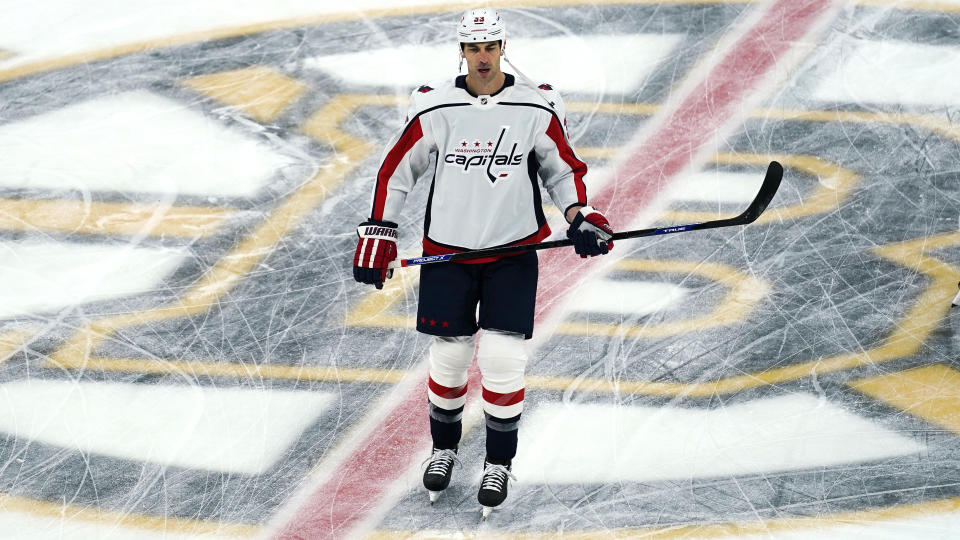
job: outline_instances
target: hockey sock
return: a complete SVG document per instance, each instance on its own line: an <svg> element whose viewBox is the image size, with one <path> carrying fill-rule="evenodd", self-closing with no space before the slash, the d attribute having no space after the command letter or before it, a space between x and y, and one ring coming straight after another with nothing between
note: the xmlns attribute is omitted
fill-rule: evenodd
<svg viewBox="0 0 960 540"><path fill-rule="evenodd" d="M521 414L504 420L485 413L486 421L486 453L487 459L490 463L508 465L516 453L518 441L518 428Z"/></svg>
<svg viewBox="0 0 960 540"><path fill-rule="evenodd" d="M429 402L430 427L434 448L439 449L457 449L462 433L462 415L464 408L463 406L453 410L443 409Z"/></svg>

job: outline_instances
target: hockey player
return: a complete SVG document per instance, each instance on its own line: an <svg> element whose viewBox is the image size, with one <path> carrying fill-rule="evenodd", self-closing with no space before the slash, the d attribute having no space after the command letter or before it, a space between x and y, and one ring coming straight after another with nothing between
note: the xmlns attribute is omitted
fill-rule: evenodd
<svg viewBox="0 0 960 540"><path fill-rule="evenodd" d="M581 257L605 254L613 247L612 230L602 213L588 205L584 176L588 168L576 155L567 139L564 105L558 93L549 84L533 85L499 69L506 46L504 22L495 9L467 10L457 27L461 61L468 66L467 75L419 87L412 94L408 117L401 132L389 143L376 179L370 217L358 227L359 240L354 258L354 279L380 287L393 272L386 267L397 255L397 224L407 194L424 172L430 184L424 224L423 253L429 255L539 242L551 234L542 210L540 183L570 224L567 233ZM421 266L417 330L435 336L429 351L428 409L433 451L422 478L432 501L449 485L461 435L461 418L466 400L468 373L475 351L482 378L482 400L486 423L486 457L478 497L485 514L505 500L523 404L525 367L528 359L523 340L532 338L538 270L537 256L533 251L499 257Z"/></svg>

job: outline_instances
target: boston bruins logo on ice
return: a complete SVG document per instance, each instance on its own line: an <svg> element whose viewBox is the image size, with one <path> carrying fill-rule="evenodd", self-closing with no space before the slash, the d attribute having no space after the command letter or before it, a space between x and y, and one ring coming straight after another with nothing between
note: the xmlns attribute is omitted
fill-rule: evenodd
<svg viewBox="0 0 960 540"><path fill-rule="evenodd" d="M0 364L6 411L33 411L39 390L60 388L62 380L109 404L137 390L208 396L214 414L225 405L279 399L297 413L285 424L257 415L275 434L272 446L244 431L195 430L196 449L211 441L255 448L256 455L207 459L188 448L157 465L156 443L169 434L135 439L123 454L95 420L72 426L99 435L79 446L55 433L11 431L0 446L11 466L0 496L18 505L6 518L32 511L47 520L52 501L70 517L78 507L125 527L259 534L293 492L325 456L324 449L348 440L357 422L343 422L344 409L359 419L371 396L390 393L424 343L404 339L419 279L393 277L392 305L344 284L356 237L343 226L367 209L378 153L403 122L407 95L425 79L454 77L448 11L394 16L392 8L379 14L321 16L163 39L33 62L29 44L0 43L0 101L5 194L0 213L7 269L29 277L31 261L43 259L44 279L77 274L80 257L130 261L129 272L111 268L100 296L57 294L67 307L25 299L3 317ZM960 49L960 36L934 29L955 27L956 15L858 1L855 16L841 15L821 51L856 50L838 60L790 66L790 110L780 98L742 114L744 123L690 179L692 187L667 206L660 225L709 221L733 205L753 161L779 155L789 171L771 219L730 235L707 231L629 245L598 293L567 311L539 360L531 414L551 413L560 389L576 404L616 407L615 428L658 407L715 426L719 414L800 407L818 398L806 440L788 428L734 430L730 446L694 445L703 460L649 468L644 452L624 453L624 466L570 442L583 467L521 487L522 507L535 525L501 519L504 530L547 535L590 511L583 535L631 534L630 526L723 533L774 516L771 535L857 514L854 536L876 518L953 511L960 500L958 427L915 415L915 390L949 398L960 340L957 311L945 316L956 286L960 239L950 214L955 178L949 174L960 143L939 106L911 103L841 101L855 81L832 70L889 49L890 58L932 58ZM657 149L630 174L622 174L636 133L647 128L686 72L699 66L751 10L785 3L624 1L558 9L546 5L508 12L520 29L510 47L532 75L548 77L564 97L573 146L588 165L588 201L616 185L605 211L646 199L630 182L659 178L664 162ZM528 182L519 125L505 120L446 148L442 168ZM443 526L411 493L377 524L387 530ZM869 427L888 443L847 445L842 451L815 452ZM161 399L148 411L127 417L136 426L154 418L178 434ZM653 428L652 440L686 445L685 431ZM877 20L867 41L844 34L860 19ZM404 44L417 45L407 67L386 72ZM420 180L406 205L423 207L432 184ZM916 77L891 63L873 77ZM201 485L183 501L154 496ZM412 249L420 214L402 224ZM644 304L649 289L678 303ZM770 275L767 297L748 277ZM484 451L474 435L460 453ZM602 60L612 58L618 70L605 78ZM899 291L893 301L880 301L885 286ZM905 142L923 149L921 161L903 147ZM360 479L354 486L387 482L379 477ZM596 359L567 351L602 351ZM712 185L726 190L711 204ZM439 88L425 87L417 95L435 96ZM7 281L14 292L32 282ZM477 485L463 476L456 490ZM150 474L150 483L124 480Z"/></svg>
<svg viewBox="0 0 960 540"><path fill-rule="evenodd" d="M472 167L486 167L486 173L489 180L494 183L499 179L509 176L511 170L502 168L507 167L512 168L521 164L523 152L517 152L518 143L513 143L509 153L498 153L503 143L503 138L509 128L503 127L500 132L495 143L491 140L485 141L476 140L472 142L462 140L459 147L454 148L452 152L446 154L443 161L447 164L461 166L464 173L469 173ZM492 170L497 165L497 171Z"/></svg>

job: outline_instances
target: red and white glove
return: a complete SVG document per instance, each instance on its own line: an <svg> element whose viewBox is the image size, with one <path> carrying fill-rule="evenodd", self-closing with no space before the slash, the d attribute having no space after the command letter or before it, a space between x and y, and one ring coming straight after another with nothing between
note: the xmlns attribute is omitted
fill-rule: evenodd
<svg viewBox="0 0 960 540"><path fill-rule="evenodd" d="M574 242L575 252L584 258L608 253L613 247L612 237L614 233L607 220L601 212L590 206L584 206L579 211L570 225L567 232L567 237Z"/></svg>
<svg viewBox="0 0 960 540"><path fill-rule="evenodd" d="M396 223L372 220L361 223L357 230L358 242L354 258L354 277L356 281L375 285L377 289L382 289L384 281L392 276L393 270L388 268L389 263L397 258L397 248L396 243L398 236Z"/></svg>

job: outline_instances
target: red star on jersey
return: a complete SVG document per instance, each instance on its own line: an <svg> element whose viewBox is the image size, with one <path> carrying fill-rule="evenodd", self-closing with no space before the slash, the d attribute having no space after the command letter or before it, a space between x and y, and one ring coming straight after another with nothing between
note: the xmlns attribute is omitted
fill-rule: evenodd
<svg viewBox="0 0 960 540"><path fill-rule="evenodd" d="M493 146L493 145L492 141L488 141L487 146L489 147Z"/></svg>
<svg viewBox="0 0 960 540"><path fill-rule="evenodd" d="M429 320L430 326L435 326L436 324L436 320L434 319Z"/></svg>
<svg viewBox="0 0 960 540"><path fill-rule="evenodd" d="M461 147L465 147L467 146L467 142L465 141L466 140L462 141L461 145L463 146Z"/></svg>
<svg viewBox="0 0 960 540"><path fill-rule="evenodd" d="M449 327L449 325L448 321L443 321L442 323L442 327L447 328Z"/></svg>
<svg viewBox="0 0 960 540"><path fill-rule="evenodd" d="M479 147L480 146L480 142L478 141L477 141L474 143L476 147Z"/></svg>

